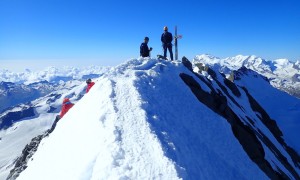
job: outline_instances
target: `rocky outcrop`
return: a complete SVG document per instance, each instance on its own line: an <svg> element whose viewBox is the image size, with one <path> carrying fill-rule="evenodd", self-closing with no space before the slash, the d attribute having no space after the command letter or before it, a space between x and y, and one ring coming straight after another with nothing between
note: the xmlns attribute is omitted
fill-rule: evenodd
<svg viewBox="0 0 300 180"><path fill-rule="evenodd" d="M10 171L10 174L8 175L7 180L15 180L19 175L19 174L27 168L27 163L36 151L41 141L44 137L48 135L48 132L46 132L42 135L39 135L33 138L30 143L26 145L22 152L21 156L17 158L15 164L14 168Z"/></svg>
<svg viewBox="0 0 300 180"><path fill-rule="evenodd" d="M27 168L27 164L37 150L39 145L43 138L47 136L51 133L50 130L49 130L44 133L44 134L34 137L29 144L27 144L23 150L21 155L16 159L14 167L10 172L7 178L7 180L15 180L19 175L19 174Z"/></svg>
<svg viewBox="0 0 300 180"><path fill-rule="evenodd" d="M225 118L230 125L233 133L251 160L256 163L259 168L271 179L291 179L290 175L286 174L287 169L294 179L300 179L300 176L292 165L277 147L259 128L255 128L255 122L259 120L269 129L272 134L281 145L286 148L287 151L294 163L296 167L299 167L299 156L293 149L286 145L282 137L282 133L274 120L272 120L263 108L259 104L249 93L246 88L237 87L234 83L228 80L222 75L215 72L208 67L207 72L212 78L218 86L217 88L213 86L212 81L205 77L193 72L192 64L184 57L181 62L196 76L191 76L182 72L179 76L188 86L199 101L204 104L216 113ZM245 94L253 111L261 115L256 117L248 117L247 114L244 114L244 118L238 114L229 104L228 101L231 101L238 108L245 113L244 109L235 99L232 95L236 97L240 97L242 93ZM267 146L286 170L282 169L279 167L275 168L271 166L271 162L265 156L265 151L264 146ZM202 89L200 84L193 78L195 77L199 78L202 82L210 88L210 93ZM220 83L222 79L223 83Z"/></svg>
<svg viewBox="0 0 300 180"><path fill-rule="evenodd" d="M60 120L60 116L58 115L57 115L53 124L52 127L42 134L37 136L33 138L32 139L30 143L26 145L24 149L22 150L22 154L18 157L14 163L14 167L10 172L8 178L7 176L7 180L15 180L19 175L19 174L27 168L27 164L28 162L37 150L39 145L43 138L49 136L54 130L58 121Z"/></svg>

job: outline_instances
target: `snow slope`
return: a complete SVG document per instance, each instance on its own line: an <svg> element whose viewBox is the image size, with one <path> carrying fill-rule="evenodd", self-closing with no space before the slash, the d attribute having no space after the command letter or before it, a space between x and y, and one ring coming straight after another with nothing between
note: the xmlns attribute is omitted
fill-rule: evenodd
<svg viewBox="0 0 300 180"><path fill-rule="evenodd" d="M237 70L243 66L256 72L268 78L273 86L290 94L300 98L300 66L299 61L295 62L291 62L286 59L279 59L271 61L267 61L259 57L253 55L249 56L238 55L234 57L230 57L223 59L211 55L205 54L201 54L203 55L198 55L194 58L193 62L194 64L201 63L212 66L215 66L214 69L218 69L222 72L229 75L232 70Z"/></svg>
<svg viewBox="0 0 300 180"><path fill-rule="evenodd" d="M77 102L82 96L85 92L85 82L77 81L68 81L70 82L60 84L60 89L53 92L45 96L30 102L26 104L22 104L8 109L0 114L0 179L6 179L10 171L13 167L15 163L16 158L21 155L25 145L29 143L33 137L41 134L45 131L51 127L56 115L59 113L64 96L65 97L69 97L72 102Z"/></svg>
<svg viewBox="0 0 300 180"><path fill-rule="evenodd" d="M88 94L83 97L61 120L51 135L43 140L33 158L28 163L28 168L19 175L19 180L49 179L159 179L267 179L266 175L250 159L232 133L230 125L220 116L204 105L200 103L178 75L182 72L193 75L179 62L170 62L145 59L147 60L132 60L113 69L98 79L98 81Z"/></svg>
<svg viewBox="0 0 300 180"><path fill-rule="evenodd" d="M250 70L246 70L244 71L240 70L235 73L236 78L235 83L243 87L247 87L247 89L256 100L258 101L271 117L271 118L276 120L284 134L284 138L288 143L289 145L293 147L300 153L300 139L298 138L299 134L300 124L300 100L281 91L270 86L270 83L266 79L255 72Z"/></svg>

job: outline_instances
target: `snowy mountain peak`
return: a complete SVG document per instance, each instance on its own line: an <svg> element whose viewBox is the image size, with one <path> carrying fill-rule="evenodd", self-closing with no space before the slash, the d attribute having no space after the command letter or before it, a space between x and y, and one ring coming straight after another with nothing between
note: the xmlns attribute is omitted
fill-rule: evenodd
<svg viewBox="0 0 300 180"><path fill-rule="evenodd" d="M288 59L276 59L275 61L274 59L275 65L278 69L284 69L293 68L294 64L297 64L295 63L290 62Z"/></svg>
<svg viewBox="0 0 300 180"><path fill-rule="evenodd" d="M203 54L201 55L197 55L196 58L199 59L203 60L204 61L208 61L219 62L220 60L220 58L209 54Z"/></svg>
<svg viewBox="0 0 300 180"><path fill-rule="evenodd" d="M246 60L253 61L257 59L262 59L260 58L255 55L247 55L249 56L242 55L238 55L232 58L234 60L245 61Z"/></svg>
<svg viewBox="0 0 300 180"><path fill-rule="evenodd" d="M275 60L274 60L277 64L282 65L284 65L291 64L288 59L277 59Z"/></svg>
<svg viewBox="0 0 300 180"><path fill-rule="evenodd" d="M264 76L268 78L273 86L288 93L300 98L300 79L298 78L300 75L300 71L299 62L294 62L296 63L291 62L286 59L279 59L271 61L267 61L262 58L253 55L249 56L238 55L234 57L224 58L226 59L220 59L216 61L214 58L210 59L208 58L210 57L202 58L202 54L194 58L193 63L200 63L212 66L219 71L227 75L228 76L233 70L237 70L244 66L249 69L251 69Z"/></svg>
<svg viewBox="0 0 300 180"><path fill-rule="evenodd" d="M265 81L257 77L253 71L241 75L235 84L228 80L220 73L209 67L201 72L193 72L192 63L184 57L182 61L166 61L144 58L146 59L134 59L113 68L95 80L95 84L88 94L84 95L66 115L60 120L52 133L36 136L25 149L8 177L22 180L49 179L221 179L299 179L300 169L299 155L288 143L298 142L286 131L290 130L287 125L281 130L281 122L293 120L274 115L266 106L256 99L260 97L253 90L253 84L262 87L259 92L267 90L269 94L295 105L296 110L300 105L299 100L288 95L279 93ZM48 108L42 107L44 102L38 102L38 111ZM281 108L283 110L297 116L298 111L289 110ZM54 102L62 97L54 95ZM277 104L270 99L273 106ZM295 122L295 128L300 126Z"/></svg>
<svg viewBox="0 0 300 180"><path fill-rule="evenodd" d="M254 55L249 56L239 55L238 55L234 57L230 57L223 59L216 57L215 57L211 55L204 54L202 55L198 55L194 58L193 62L195 63L200 62L206 64L217 64L221 65L221 66L225 64L228 65L236 70L241 67L244 66L251 66L255 67L260 66L265 66L265 64L267 64L265 60L261 58Z"/></svg>
<svg viewBox="0 0 300 180"><path fill-rule="evenodd" d="M260 66L265 64L266 62L265 60L261 58L254 55L249 56L237 55L237 56L229 58L225 58L226 63L227 62L230 62L237 66Z"/></svg>

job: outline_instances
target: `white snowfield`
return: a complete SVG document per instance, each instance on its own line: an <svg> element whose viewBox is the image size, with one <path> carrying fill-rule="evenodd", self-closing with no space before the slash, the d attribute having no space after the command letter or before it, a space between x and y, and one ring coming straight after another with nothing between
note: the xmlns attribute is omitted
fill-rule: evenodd
<svg viewBox="0 0 300 180"><path fill-rule="evenodd" d="M134 179L138 180L145 179L164 179L168 180L181 179L268 179L262 171L250 159L234 136L230 126L223 118L216 114L198 101L178 75L182 72L195 76L180 63L176 61L172 62L149 59L139 59L129 61L111 70L98 79L94 86L58 123L56 128L49 137L43 139L37 151L29 162L27 169L20 174L17 180L95 180Z"/></svg>

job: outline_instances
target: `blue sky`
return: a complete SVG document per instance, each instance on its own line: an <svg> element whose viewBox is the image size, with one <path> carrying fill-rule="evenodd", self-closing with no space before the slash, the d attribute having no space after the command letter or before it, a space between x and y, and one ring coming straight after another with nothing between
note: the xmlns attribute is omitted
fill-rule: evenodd
<svg viewBox="0 0 300 180"><path fill-rule="evenodd" d="M88 65L116 65L128 59L138 57L140 44L146 35L150 38L149 46L153 47L152 57L162 53L160 38L163 26L167 25L172 33L176 24L179 32L183 37L179 42L179 57L184 55L191 59L196 55L206 53L221 57L235 56L239 54L248 55L256 55L266 59L288 58L293 61L300 60L300 1L293 1L287 0L283 1L255 0L250 1L238 0L229 1L213 0L198 0L184 1L180 0L166 1L155 0L149 1L133 0L129 1L119 0L79 0L0 0L0 61L3 67L13 61L24 62L30 68L32 64L28 62L49 63L59 61L69 65L77 64Z"/></svg>

